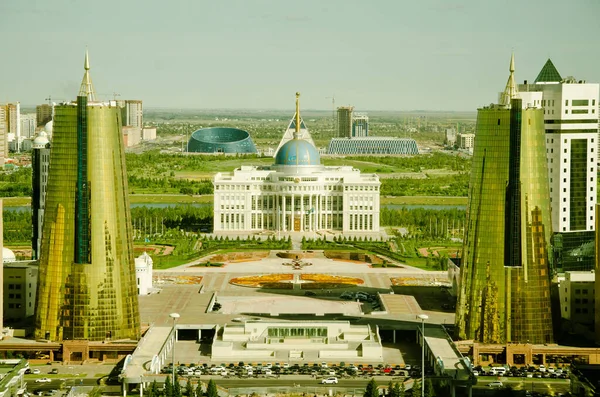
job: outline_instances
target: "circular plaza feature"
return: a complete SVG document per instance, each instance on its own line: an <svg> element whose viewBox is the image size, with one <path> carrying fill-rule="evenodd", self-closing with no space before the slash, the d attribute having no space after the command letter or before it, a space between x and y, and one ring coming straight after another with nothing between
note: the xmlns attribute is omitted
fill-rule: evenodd
<svg viewBox="0 0 600 397"><path fill-rule="evenodd" d="M193 132L187 146L187 151L194 153L256 153L257 150L248 132L240 129L227 127L211 127L199 129Z"/></svg>

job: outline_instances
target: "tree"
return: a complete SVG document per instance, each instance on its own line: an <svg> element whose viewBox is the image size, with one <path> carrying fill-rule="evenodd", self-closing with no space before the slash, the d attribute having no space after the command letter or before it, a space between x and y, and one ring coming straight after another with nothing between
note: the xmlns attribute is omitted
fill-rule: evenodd
<svg viewBox="0 0 600 397"><path fill-rule="evenodd" d="M185 394L189 397L194 397L194 389L192 384L190 380L188 379L185 386Z"/></svg>
<svg viewBox="0 0 600 397"><path fill-rule="evenodd" d="M405 397L405 395L406 395L404 382L400 382L395 384L395 389L397 393L396 397Z"/></svg>
<svg viewBox="0 0 600 397"><path fill-rule="evenodd" d="M363 397L379 397L378 386L374 378L371 378L371 379L367 385L365 391L365 393Z"/></svg>
<svg viewBox="0 0 600 397"><path fill-rule="evenodd" d="M158 397L160 396L160 392L158 388L158 385L155 379L151 384L149 388L148 393L149 397Z"/></svg>
<svg viewBox="0 0 600 397"><path fill-rule="evenodd" d="M167 397L173 397L173 388L170 376L167 376L164 383L164 396Z"/></svg>
<svg viewBox="0 0 600 397"><path fill-rule="evenodd" d="M203 392L201 382L198 382L198 383L195 389L195 393L194 396L197 397L201 397L203 396Z"/></svg>
<svg viewBox="0 0 600 397"><path fill-rule="evenodd" d="M421 381L416 379L415 378L411 392L411 396L414 397L420 397L421 395Z"/></svg>
<svg viewBox="0 0 600 397"><path fill-rule="evenodd" d="M207 384L207 389L206 396L209 397L218 397L218 392L216 384L213 379L210 379L208 385Z"/></svg>
<svg viewBox="0 0 600 397"><path fill-rule="evenodd" d="M427 379L424 386L425 387L424 394L427 397L433 397L436 395L435 392L433 385L430 379Z"/></svg>
<svg viewBox="0 0 600 397"><path fill-rule="evenodd" d="M177 374L175 375L175 379L173 383L173 397L182 397L182 392L181 387Z"/></svg>
<svg viewBox="0 0 600 397"><path fill-rule="evenodd" d="M387 391L387 396L390 397L398 397L395 393L393 381L389 381Z"/></svg>

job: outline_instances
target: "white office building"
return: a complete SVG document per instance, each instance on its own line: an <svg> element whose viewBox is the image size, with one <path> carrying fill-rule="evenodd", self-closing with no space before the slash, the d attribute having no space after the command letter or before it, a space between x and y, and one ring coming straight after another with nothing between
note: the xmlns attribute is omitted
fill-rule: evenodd
<svg viewBox="0 0 600 397"><path fill-rule="evenodd" d="M554 240L556 265L567 270L591 270L594 264L577 253L584 248L587 240L592 239L595 226L595 213L598 153L598 118L599 84L586 82L572 77L562 78L551 61L548 60L532 85L525 83L519 86L520 95L526 105L544 108L547 159L550 187L552 228L555 235Z"/></svg>
<svg viewBox="0 0 600 397"><path fill-rule="evenodd" d="M214 232L259 232L267 230L289 232L293 231L300 232L334 231L346 233L379 233L379 210L380 184L379 177L374 174L364 174L350 166L325 166L321 164L319 152L310 139L301 139L310 135L300 118L297 96L294 127L295 131L291 139L287 140L278 150L275 156L275 163L270 167L245 165L237 169L232 173L217 173L214 178ZM301 125L304 130L301 136Z"/></svg>

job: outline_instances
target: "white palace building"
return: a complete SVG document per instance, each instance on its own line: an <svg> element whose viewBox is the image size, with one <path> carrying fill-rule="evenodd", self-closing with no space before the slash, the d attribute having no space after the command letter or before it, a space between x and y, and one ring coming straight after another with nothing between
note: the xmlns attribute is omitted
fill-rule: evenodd
<svg viewBox="0 0 600 397"><path fill-rule="evenodd" d="M299 93L296 97L296 113L289 126L275 155L275 162L271 167L244 165L230 173L217 173L214 178L214 233L279 231L284 232L312 232L327 231L353 234L364 233L379 233L380 187L379 177L375 174L364 174L350 166L325 166L321 164L320 156L300 115L299 108Z"/></svg>

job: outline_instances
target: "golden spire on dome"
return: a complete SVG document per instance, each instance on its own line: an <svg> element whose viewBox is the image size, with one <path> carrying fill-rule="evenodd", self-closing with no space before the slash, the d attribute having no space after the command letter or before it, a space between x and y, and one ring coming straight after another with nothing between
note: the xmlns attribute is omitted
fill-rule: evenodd
<svg viewBox="0 0 600 397"><path fill-rule="evenodd" d="M296 111L295 126L294 139L299 139L300 125L300 112L299 101L300 93L296 91Z"/></svg>

